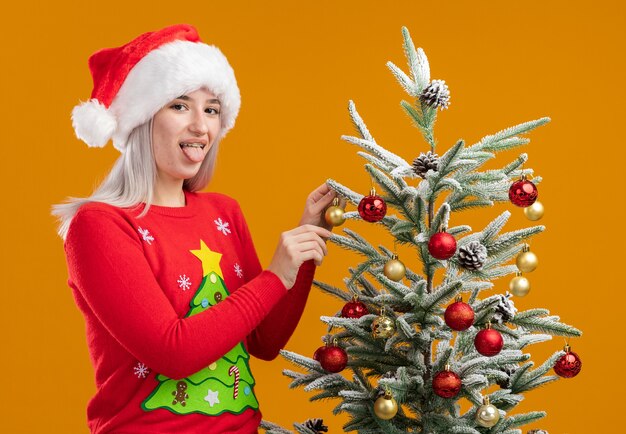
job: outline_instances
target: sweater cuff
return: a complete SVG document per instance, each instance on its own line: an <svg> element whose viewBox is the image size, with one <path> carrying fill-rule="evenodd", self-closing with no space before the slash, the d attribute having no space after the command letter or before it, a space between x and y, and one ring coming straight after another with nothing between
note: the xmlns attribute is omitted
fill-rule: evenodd
<svg viewBox="0 0 626 434"><path fill-rule="evenodd" d="M285 295L288 291L282 282L282 281L276 274L271 271L267 270L263 270L256 278L260 280L265 283L264 284L261 291L259 291L259 295L270 298L276 298L278 299Z"/></svg>
<svg viewBox="0 0 626 434"><path fill-rule="evenodd" d="M298 274L297 279L309 277L312 280L316 270L316 266L314 260L311 259L303 263L300 267Z"/></svg>

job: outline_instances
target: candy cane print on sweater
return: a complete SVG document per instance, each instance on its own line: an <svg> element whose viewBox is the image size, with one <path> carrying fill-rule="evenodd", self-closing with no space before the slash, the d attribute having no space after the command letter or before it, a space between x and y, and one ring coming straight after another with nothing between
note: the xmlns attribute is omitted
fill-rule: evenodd
<svg viewBox="0 0 626 434"><path fill-rule="evenodd" d="M238 367L233 365L229 370L229 376L234 374L235 380L233 394L233 399L237 399L238 395L239 379L240 376Z"/></svg>

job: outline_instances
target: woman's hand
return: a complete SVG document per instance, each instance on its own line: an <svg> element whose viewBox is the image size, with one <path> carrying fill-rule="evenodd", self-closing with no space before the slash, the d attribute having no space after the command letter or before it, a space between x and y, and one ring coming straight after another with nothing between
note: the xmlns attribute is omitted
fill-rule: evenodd
<svg viewBox="0 0 626 434"><path fill-rule="evenodd" d="M325 242L331 235L332 226L326 223L324 216L326 210L336 196L335 192L325 183L309 194L306 201L305 208L298 227L292 230L282 233L280 240L268 269L279 277L288 290L294 285L300 265L307 260L313 259L317 266L321 265L324 257L327 253L327 248ZM345 199L340 199L340 206L345 207Z"/></svg>
<svg viewBox="0 0 626 434"><path fill-rule="evenodd" d="M316 265L321 265L324 257L327 253L327 248L324 240L332 235L329 230L310 224L305 224L296 228L281 234L280 240L268 269L277 275L287 289L291 289L294 284L301 264L308 260L313 259Z"/></svg>
<svg viewBox="0 0 626 434"><path fill-rule="evenodd" d="M303 214L299 224L302 225L309 224L321 227L331 231L332 226L326 223L324 216L326 210L337 195L335 191L331 190L329 186L325 183L309 194L306 201ZM340 198L339 203L340 207L344 208L346 203L345 199Z"/></svg>

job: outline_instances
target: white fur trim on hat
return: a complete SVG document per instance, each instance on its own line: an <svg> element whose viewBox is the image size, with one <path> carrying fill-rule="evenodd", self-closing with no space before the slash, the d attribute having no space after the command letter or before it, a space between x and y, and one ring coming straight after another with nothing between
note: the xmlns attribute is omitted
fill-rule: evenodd
<svg viewBox="0 0 626 434"><path fill-rule="evenodd" d="M72 123L77 137L85 142L91 147L104 147L111 138L117 128L117 123L115 118L108 109L95 98L74 107L72 111Z"/></svg>
<svg viewBox="0 0 626 434"><path fill-rule="evenodd" d="M240 94L233 71L226 58L217 47L198 42L182 41L175 41L166 44L150 52L139 61L129 73L109 108L117 120L117 127L113 135L113 144L118 150L123 151L130 133L134 128L148 121L166 104L177 97L204 87L210 90L220 100L221 110L221 130L218 138L223 137L234 125L240 106Z"/></svg>

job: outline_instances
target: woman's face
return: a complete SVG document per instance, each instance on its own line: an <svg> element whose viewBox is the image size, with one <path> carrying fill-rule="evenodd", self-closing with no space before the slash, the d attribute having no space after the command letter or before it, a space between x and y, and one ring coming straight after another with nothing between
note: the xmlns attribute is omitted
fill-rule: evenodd
<svg viewBox="0 0 626 434"><path fill-rule="evenodd" d="M156 113L153 119L152 136L152 146L158 174L160 180L169 181L176 181L192 178L198 171L202 162L215 140L221 129L220 116L220 104L216 97L209 91L205 89L200 89L180 96L169 103Z"/></svg>

